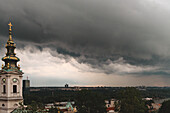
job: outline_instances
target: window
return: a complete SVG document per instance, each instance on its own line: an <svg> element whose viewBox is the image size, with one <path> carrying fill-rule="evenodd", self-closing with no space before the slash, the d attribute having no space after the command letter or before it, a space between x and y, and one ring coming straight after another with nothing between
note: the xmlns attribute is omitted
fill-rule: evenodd
<svg viewBox="0 0 170 113"><path fill-rule="evenodd" d="M5 77L4 79L3 77L2 82L5 83L6 81Z"/></svg>
<svg viewBox="0 0 170 113"><path fill-rule="evenodd" d="M13 93L17 93L17 85L13 85Z"/></svg>
<svg viewBox="0 0 170 113"><path fill-rule="evenodd" d="M6 93L6 87L7 86L3 85L3 93Z"/></svg>
<svg viewBox="0 0 170 113"><path fill-rule="evenodd" d="M14 77L13 82L16 83L17 81L16 77L15 79Z"/></svg>
<svg viewBox="0 0 170 113"><path fill-rule="evenodd" d="M3 108L5 105L6 104L2 104Z"/></svg>

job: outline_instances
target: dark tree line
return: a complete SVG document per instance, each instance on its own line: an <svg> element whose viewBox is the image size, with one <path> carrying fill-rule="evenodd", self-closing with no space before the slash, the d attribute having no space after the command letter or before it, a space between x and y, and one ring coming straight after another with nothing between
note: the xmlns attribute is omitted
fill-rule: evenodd
<svg viewBox="0 0 170 113"><path fill-rule="evenodd" d="M105 98L106 100L105 96L102 95L95 92L86 90L81 90L83 91L78 92L76 98L76 104L78 111L78 113L106 113Z"/></svg>
<svg viewBox="0 0 170 113"><path fill-rule="evenodd" d="M159 113L170 113L170 100L168 101L163 102L161 107L159 111Z"/></svg>
<svg viewBox="0 0 170 113"><path fill-rule="evenodd" d="M65 101L75 101L79 113L105 113L106 111L105 102L103 101L113 98L115 98L119 101L116 101L115 106L116 104L116 108L115 110L120 112L121 113L147 113L148 109L147 110L146 104L151 106L151 103L143 101L142 98L147 97L160 97L165 98L169 97L169 95L170 89L151 89L144 91L140 91L133 87L129 87L125 88L115 88L117 89L111 88L102 88L90 90L74 91L53 90L49 90L45 89L39 91L31 92L28 90L24 92L24 101L26 105L30 106L33 111L34 111L38 108L39 109L43 109L44 105L48 103L51 103ZM170 108L170 102L164 102L160 110L159 109L159 113L170 113L168 108ZM54 112L58 109L50 109Z"/></svg>
<svg viewBox="0 0 170 113"><path fill-rule="evenodd" d="M145 104L145 101L143 101L139 91L135 88L133 87L128 87L119 91L118 92L116 97L118 101L116 104L118 106L116 106L117 108L115 109L121 113L147 113L148 109L147 111L147 108Z"/></svg>

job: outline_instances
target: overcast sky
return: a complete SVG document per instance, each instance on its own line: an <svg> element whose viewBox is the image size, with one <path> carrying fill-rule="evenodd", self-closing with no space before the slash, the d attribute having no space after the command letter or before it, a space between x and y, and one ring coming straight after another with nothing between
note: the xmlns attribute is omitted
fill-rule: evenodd
<svg viewBox="0 0 170 113"><path fill-rule="evenodd" d="M100 85L109 86L137 86L141 85L150 86L170 86L170 4L169 0L0 0L0 55L2 58L5 54L5 44L8 38L8 24L10 20L13 25L13 38L17 46L16 52L20 60L21 68L24 72L24 79L28 76L31 81L31 86L62 86L67 83L73 86L77 85L84 86L96 86Z"/></svg>

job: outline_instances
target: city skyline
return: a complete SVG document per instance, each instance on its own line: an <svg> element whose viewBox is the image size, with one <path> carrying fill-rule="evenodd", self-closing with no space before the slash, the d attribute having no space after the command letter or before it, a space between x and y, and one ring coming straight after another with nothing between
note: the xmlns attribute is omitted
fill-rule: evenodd
<svg viewBox="0 0 170 113"><path fill-rule="evenodd" d="M170 2L167 0L149 0L137 1L131 0L127 1L119 0L110 1L96 0L92 0L81 1L75 0L71 1L61 0L56 1L52 0L48 1L42 0L33 1L33 0L28 1L18 0L14 1L6 0L1 0L0 5L0 54L1 59L6 53L5 44L8 39L8 22L11 21L13 25L13 38L16 45L16 54L21 60L19 63L24 73L24 78L29 77L32 86L63 86L67 83L72 86L142 86L170 86L170 35L169 31L170 29Z"/></svg>

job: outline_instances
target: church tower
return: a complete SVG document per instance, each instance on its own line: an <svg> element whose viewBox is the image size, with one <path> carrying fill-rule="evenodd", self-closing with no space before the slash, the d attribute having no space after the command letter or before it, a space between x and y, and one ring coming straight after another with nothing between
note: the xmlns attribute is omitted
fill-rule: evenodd
<svg viewBox="0 0 170 113"><path fill-rule="evenodd" d="M12 37L12 26L11 22L7 25L9 25L9 38L5 47L7 48L6 56L2 58L5 64L2 64L2 69L0 71L0 113L10 113L12 111L16 108L18 108L20 102L23 102L22 89L22 77L23 72L20 70L20 66L16 64L19 60L19 59L16 55L14 51L16 47L16 45L13 40Z"/></svg>

